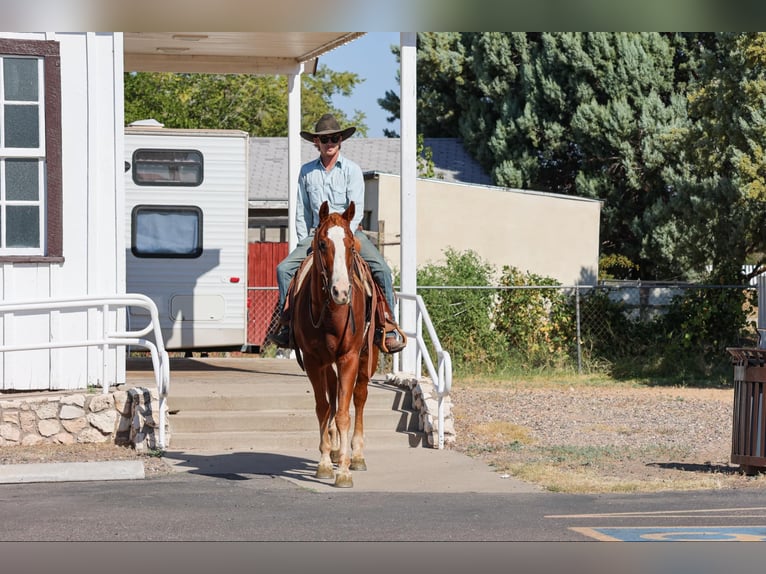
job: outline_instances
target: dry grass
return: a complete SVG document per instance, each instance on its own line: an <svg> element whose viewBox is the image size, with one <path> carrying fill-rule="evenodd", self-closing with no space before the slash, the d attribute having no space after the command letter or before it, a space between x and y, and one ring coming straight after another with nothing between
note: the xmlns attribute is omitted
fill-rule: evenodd
<svg viewBox="0 0 766 574"><path fill-rule="evenodd" d="M649 387L632 383L610 385L603 381L578 380L574 378L566 381L518 380L510 382L461 380L453 383L452 398L457 441L456 449L486 462L496 469L551 491L577 493L679 491L711 489L765 488L766 474L746 475L739 466L730 463L733 391L729 388L683 388Z"/></svg>

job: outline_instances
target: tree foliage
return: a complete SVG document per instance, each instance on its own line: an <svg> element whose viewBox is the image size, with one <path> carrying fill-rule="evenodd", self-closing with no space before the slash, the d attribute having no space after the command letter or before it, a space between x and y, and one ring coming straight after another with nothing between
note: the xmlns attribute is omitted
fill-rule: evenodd
<svg viewBox="0 0 766 574"><path fill-rule="evenodd" d="M456 87L464 82L463 72L465 56L460 34L455 32L442 33L418 34L417 41L416 69L418 80L416 84L417 110L416 112L418 131L430 137L458 137L458 118L460 114L460 107L456 99ZM383 98L378 99L378 104L389 113L388 121L393 122L400 119L400 97L395 91L387 90ZM398 46L392 46L392 52L400 62L400 50ZM399 137L394 130L384 130L387 137ZM400 82L399 72L396 81Z"/></svg>
<svg viewBox="0 0 766 574"><path fill-rule="evenodd" d="M674 52L664 37L655 33L635 34L531 34L470 34L471 67L476 79L474 96L461 98L471 104L460 125L468 146L476 147L478 159L490 169L498 185L582 196L602 200L602 254L621 254L636 264L645 277L655 275L656 259L643 251L643 240L650 228L643 215L650 207L663 200L666 189L661 173L668 161L665 142L672 137L674 128L685 121L684 99L674 90Z"/></svg>
<svg viewBox="0 0 766 574"><path fill-rule="evenodd" d="M283 76L232 74L185 74L140 72L125 74L125 123L152 118L172 128L239 129L260 137L282 137L287 135L287 78ZM325 113L333 113L341 125L356 125L361 136L366 136L365 114L357 110L351 118L331 104L334 94L349 95L362 80L354 73L333 71L321 65L315 75L301 75L302 83L301 91L302 129L313 129L318 118Z"/></svg>
<svg viewBox="0 0 766 574"><path fill-rule="evenodd" d="M711 267L716 282L738 282L741 265L747 261L765 265L766 239L763 203L766 198L766 75L766 35L759 33L419 33L418 38L418 125L426 137L461 137L467 150L487 169L497 185L581 196L602 200L601 256L624 261L625 278L689 280L701 279ZM380 104L396 116L399 101L389 92Z"/></svg>
<svg viewBox="0 0 766 574"><path fill-rule="evenodd" d="M766 175L766 162L764 157L766 94L766 35L751 33L737 34L717 34L715 44L700 45L696 78L690 85L687 95L690 121L685 136L678 147L678 161L669 180L674 192L667 210L658 219L657 235L676 238L668 244L668 251L688 259L688 266L697 270L710 267L709 280L723 284L741 282L741 264L753 259L757 265L753 275L763 271L766 240L763 230L766 220L764 179Z"/></svg>

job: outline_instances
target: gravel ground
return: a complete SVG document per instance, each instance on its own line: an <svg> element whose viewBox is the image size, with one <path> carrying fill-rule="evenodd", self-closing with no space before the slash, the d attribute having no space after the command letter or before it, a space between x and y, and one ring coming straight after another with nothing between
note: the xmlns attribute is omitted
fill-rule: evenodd
<svg viewBox="0 0 766 574"><path fill-rule="evenodd" d="M465 386L451 391L458 450L480 458L498 468L556 490L592 492L621 490L636 491L708 488L764 488L766 475L744 475L738 465L729 464L731 449L733 389L650 388L597 388L585 387L493 389ZM537 469L533 476L529 471L530 466Z"/></svg>

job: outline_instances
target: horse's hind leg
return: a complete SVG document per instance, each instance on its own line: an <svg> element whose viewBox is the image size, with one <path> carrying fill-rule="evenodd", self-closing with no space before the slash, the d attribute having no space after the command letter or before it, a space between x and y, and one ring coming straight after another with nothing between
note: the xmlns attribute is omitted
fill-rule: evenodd
<svg viewBox="0 0 766 574"><path fill-rule="evenodd" d="M350 406L358 369L359 357L347 355L338 363L339 370L338 375L339 380L338 389L338 406L336 416L336 422L340 438L340 454L335 479L335 487L353 487L353 481L350 469L349 444L350 416Z"/></svg>
<svg viewBox="0 0 766 574"><path fill-rule="evenodd" d="M366 377L362 380L358 381L355 387L353 396L355 413L354 418L354 429L351 441L351 456L350 469L356 471L362 471L367 470L365 459L363 454L364 440L364 432L363 413L368 393L368 387ZM363 376L364 375L360 375L360 380Z"/></svg>
<svg viewBox="0 0 766 574"><path fill-rule="evenodd" d="M351 447L352 451L351 456L350 469L356 471L363 471L368 470L363 452L364 444L364 410L368 394L369 373L367 371L368 365L367 358L367 353L362 353L360 360L359 370L353 396L355 413L354 420L354 430L351 442ZM377 348L373 348L373 365L377 365Z"/></svg>

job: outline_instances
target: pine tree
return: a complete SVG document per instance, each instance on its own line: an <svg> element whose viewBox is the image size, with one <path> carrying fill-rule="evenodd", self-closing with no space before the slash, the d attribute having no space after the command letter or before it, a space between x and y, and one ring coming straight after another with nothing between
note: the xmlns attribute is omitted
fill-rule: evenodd
<svg viewBox="0 0 766 574"><path fill-rule="evenodd" d="M766 166L763 147L766 139L766 33L725 33L716 35L715 42L698 43L699 56L695 81L690 83L689 96L690 125L678 149L678 156L684 160L672 179L672 199L663 217L658 218L657 234L675 238L665 243L668 252L685 259L688 267L701 271L710 266L709 280L719 283L740 283L741 267L745 262L756 263L752 276L765 269L766 237L763 231L766 227L765 188Z"/></svg>
<svg viewBox="0 0 766 574"><path fill-rule="evenodd" d="M575 195L602 200L602 253L628 257L643 278L655 278L659 268L643 242L649 231L643 214L668 193L662 172L668 161L668 141L673 139L675 130L686 121L685 99L676 89L675 50L669 38L657 33L477 33L464 35L467 57L478 93L462 92L457 96L462 107L460 129L467 146L490 171L497 185Z"/></svg>

